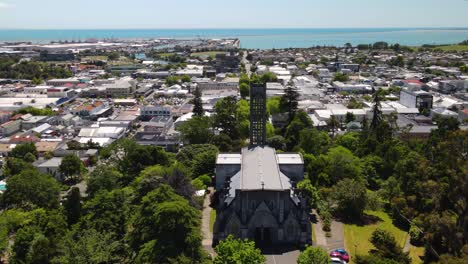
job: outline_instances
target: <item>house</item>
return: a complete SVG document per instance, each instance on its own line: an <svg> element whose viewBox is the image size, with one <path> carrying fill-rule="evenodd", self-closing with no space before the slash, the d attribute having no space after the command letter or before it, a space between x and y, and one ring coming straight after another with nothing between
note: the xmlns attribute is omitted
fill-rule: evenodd
<svg viewBox="0 0 468 264"><path fill-rule="evenodd" d="M141 120L149 120L153 118L153 117L166 116L172 116L171 111L171 107L169 106L151 105L153 106L143 106L140 110L140 116Z"/></svg>
<svg viewBox="0 0 468 264"><path fill-rule="evenodd" d="M13 120L4 123L0 125L0 135L4 137L9 136L21 130L21 120Z"/></svg>
<svg viewBox="0 0 468 264"><path fill-rule="evenodd" d="M52 158L43 162L39 163L36 167L39 171L46 174L50 174L53 177L59 181L63 182L65 178L62 174L59 169L61 163L63 159L62 157L54 157Z"/></svg>
<svg viewBox="0 0 468 264"><path fill-rule="evenodd" d="M431 109L433 106L433 97L430 93L420 90L401 89L400 94L400 103L405 106L409 108L427 109Z"/></svg>

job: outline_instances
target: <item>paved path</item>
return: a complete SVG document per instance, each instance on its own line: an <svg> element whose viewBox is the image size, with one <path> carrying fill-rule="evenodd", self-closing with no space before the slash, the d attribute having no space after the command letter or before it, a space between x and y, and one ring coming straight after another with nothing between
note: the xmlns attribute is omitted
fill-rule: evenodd
<svg viewBox="0 0 468 264"><path fill-rule="evenodd" d="M411 235L410 237L409 232L406 236L406 239L405 244L403 250L405 252L409 252L411 245L410 241L411 239Z"/></svg>
<svg viewBox="0 0 468 264"><path fill-rule="evenodd" d="M281 254L271 255L270 254L266 255L265 256L267 261L265 262L268 264L292 264L297 263L297 259L300 253L299 250L293 250L295 251L286 252Z"/></svg>
<svg viewBox="0 0 468 264"><path fill-rule="evenodd" d="M345 247L344 242L344 227L343 223L335 221L332 221L331 226L331 237L327 237L327 250L332 250L336 249L343 248ZM347 249L348 251L351 249Z"/></svg>
<svg viewBox="0 0 468 264"><path fill-rule="evenodd" d="M214 255L214 251L212 247L212 243L213 237L212 232L210 229L210 217L212 209L210 206L210 196L208 193L205 197L203 205L201 230L203 236L202 245L207 252ZM211 188L208 189L211 194L214 190Z"/></svg>
<svg viewBox="0 0 468 264"><path fill-rule="evenodd" d="M318 223L313 224L314 231L315 233L316 241L312 241L315 246L319 246L325 248L326 248L327 244L326 236L324 231L322 229L323 226L319 216L318 215L316 211L317 210L313 210L313 214L316 216L317 222Z"/></svg>
<svg viewBox="0 0 468 264"><path fill-rule="evenodd" d="M329 251L340 248L344 248L344 226L342 222L332 221L331 226L331 237L326 237L326 232L322 230L322 222L316 211L314 209L313 213L317 216L317 222L313 226L315 232L316 240L317 241L313 241L315 245L319 246Z"/></svg>

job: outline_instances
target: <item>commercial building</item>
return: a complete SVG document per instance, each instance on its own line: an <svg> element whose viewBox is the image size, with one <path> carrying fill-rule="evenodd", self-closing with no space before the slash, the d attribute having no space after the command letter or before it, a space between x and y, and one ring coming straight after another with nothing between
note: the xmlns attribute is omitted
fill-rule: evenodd
<svg viewBox="0 0 468 264"><path fill-rule="evenodd" d="M400 93L400 103L405 106L410 108L427 109L431 109L433 106L433 97L430 93L420 90L415 90L415 91L407 89L402 89Z"/></svg>

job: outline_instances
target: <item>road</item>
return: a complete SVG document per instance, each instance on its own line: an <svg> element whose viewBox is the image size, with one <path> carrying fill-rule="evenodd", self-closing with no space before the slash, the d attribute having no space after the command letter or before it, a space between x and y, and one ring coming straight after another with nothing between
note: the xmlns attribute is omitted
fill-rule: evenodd
<svg viewBox="0 0 468 264"><path fill-rule="evenodd" d="M280 254L265 254L267 264L286 264L297 263L297 259L300 253L299 250L295 250L293 251L287 252Z"/></svg>
<svg viewBox="0 0 468 264"><path fill-rule="evenodd" d="M243 65L244 64L246 71L247 75L250 77L251 73L251 69L250 71L251 66L250 62L247 59L248 52L246 51L245 50L243 56L242 61Z"/></svg>

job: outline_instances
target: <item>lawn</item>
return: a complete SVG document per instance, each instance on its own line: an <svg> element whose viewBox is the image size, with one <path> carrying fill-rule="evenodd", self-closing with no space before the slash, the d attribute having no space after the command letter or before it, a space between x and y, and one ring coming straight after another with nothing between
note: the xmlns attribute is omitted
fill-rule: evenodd
<svg viewBox="0 0 468 264"><path fill-rule="evenodd" d="M212 209L210 213L210 231L213 232L214 225L216 218L216 210L214 209Z"/></svg>
<svg viewBox="0 0 468 264"><path fill-rule="evenodd" d="M411 246L409 252L409 254L412 260L412 263L419 264L423 263L423 262L420 257L422 257L424 254L424 247L419 247Z"/></svg>
<svg viewBox="0 0 468 264"><path fill-rule="evenodd" d="M464 51L468 51L468 45L448 45L444 46L436 47L436 49L440 49L444 51L460 51L458 52Z"/></svg>
<svg viewBox="0 0 468 264"><path fill-rule="evenodd" d="M193 53L192 52L191 57L196 57L207 56L213 58L215 58L217 54L225 53L224 52L218 51L208 51L206 52L201 52Z"/></svg>
<svg viewBox="0 0 468 264"><path fill-rule="evenodd" d="M404 231L399 229L393 225L390 216L384 212L378 211L365 211L366 214L380 218L381 220L376 222L375 224L360 226L353 224L345 224L344 228L345 242L345 246L352 256L355 255L355 245L356 247L356 255L363 255L368 254L369 250L373 247L369 240L373 232L378 228L380 228L388 231L394 235L399 245L403 247L405 243L407 233Z"/></svg>

